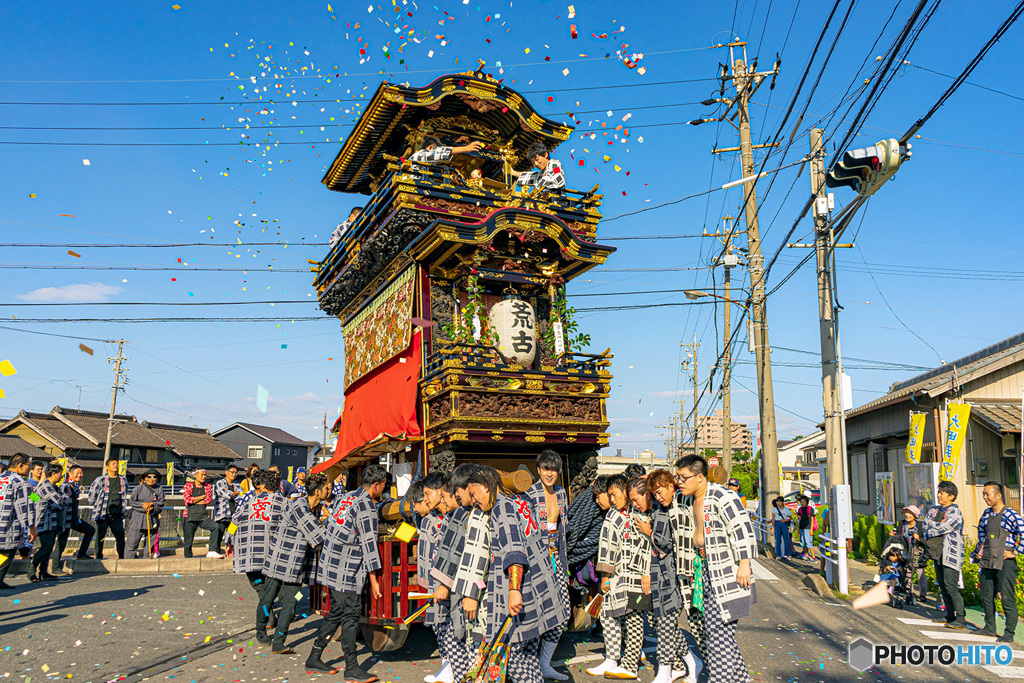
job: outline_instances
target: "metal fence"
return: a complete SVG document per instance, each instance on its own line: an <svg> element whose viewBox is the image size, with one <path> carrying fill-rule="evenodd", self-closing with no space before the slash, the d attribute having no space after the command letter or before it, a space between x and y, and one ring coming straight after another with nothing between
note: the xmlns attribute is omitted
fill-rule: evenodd
<svg viewBox="0 0 1024 683"><path fill-rule="evenodd" d="M168 495L165 500L165 506L161 514L158 532L160 541L160 548L178 548L183 546L183 517L185 509L183 498L179 495ZM89 503L87 498L81 497L79 517L86 522L95 526L91 519L92 507ZM205 545L209 537L209 532L203 529L197 529L193 545ZM81 540L81 535L73 531L68 543L68 548L77 548ZM113 537L108 533L105 546L113 547L114 541ZM212 514L212 506L208 506L208 512Z"/></svg>

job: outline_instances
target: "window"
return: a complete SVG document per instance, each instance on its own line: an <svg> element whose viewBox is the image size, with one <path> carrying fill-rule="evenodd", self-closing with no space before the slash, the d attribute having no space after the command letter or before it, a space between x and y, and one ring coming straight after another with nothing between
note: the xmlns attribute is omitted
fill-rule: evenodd
<svg viewBox="0 0 1024 683"><path fill-rule="evenodd" d="M248 446L248 458L253 459L263 459L264 448L263 446Z"/></svg>
<svg viewBox="0 0 1024 683"><path fill-rule="evenodd" d="M852 500L864 501L868 501L867 470L867 457L865 452L850 453L851 491Z"/></svg>
<svg viewBox="0 0 1024 683"><path fill-rule="evenodd" d="M152 449L145 449L145 462L150 463L154 463L158 462L158 455L159 451Z"/></svg>

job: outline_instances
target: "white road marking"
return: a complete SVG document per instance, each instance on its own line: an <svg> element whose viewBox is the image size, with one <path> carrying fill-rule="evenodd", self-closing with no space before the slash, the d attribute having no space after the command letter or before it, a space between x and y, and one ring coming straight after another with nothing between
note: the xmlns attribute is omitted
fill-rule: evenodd
<svg viewBox="0 0 1024 683"><path fill-rule="evenodd" d="M899 621L905 624L914 625L928 626L933 628L937 626L932 620L920 618L898 618Z"/></svg>
<svg viewBox="0 0 1024 683"><path fill-rule="evenodd" d="M957 632L952 630L938 631L930 631L922 630L921 633L930 638L941 640L951 640L969 643L995 643L994 638L987 636L975 635L968 633Z"/></svg>
<svg viewBox="0 0 1024 683"><path fill-rule="evenodd" d="M752 572L753 576L756 580L775 581L779 579L755 559L752 559Z"/></svg>
<svg viewBox="0 0 1024 683"><path fill-rule="evenodd" d="M981 668L995 674L1001 678L1024 679L1024 667L1016 666L992 666L986 665Z"/></svg>

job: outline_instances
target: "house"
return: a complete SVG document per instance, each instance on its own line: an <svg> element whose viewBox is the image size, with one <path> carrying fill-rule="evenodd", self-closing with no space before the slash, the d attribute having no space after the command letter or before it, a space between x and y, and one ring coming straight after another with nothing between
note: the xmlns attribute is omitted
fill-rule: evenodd
<svg viewBox="0 0 1024 683"><path fill-rule="evenodd" d="M164 472L171 464L177 479L186 471L202 466L218 471L237 459L236 454L214 438L206 429L176 425L140 422L133 415L115 414L111 434L110 457L127 461L126 472L135 476L152 467ZM48 413L21 412L14 418L0 426L0 436L18 437L47 454L48 458L66 458L71 462L82 466L84 471L83 481L86 485L102 474L109 415L101 412L56 407Z"/></svg>
<svg viewBox="0 0 1024 683"><path fill-rule="evenodd" d="M649 472L655 469L664 468L672 469L674 461L670 461L665 454L655 454L652 450L648 449L628 455L622 456L621 449L617 449L615 455L604 452L611 449L604 449L598 452L598 474L606 475L621 474L630 465L637 464L642 466Z"/></svg>
<svg viewBox="0 0 1024 683"><path fill-rule="evenodd" d="M283 477L287 478L289 468L310 467L309 454L313 446L318 446L317 442L303 440L277 428L245 423L237 422L213 433L214 437L240 457L239 467L246 467L250 464L257 464L262 470L276 464L279 468Z"/></svg>
<svg viewBox="0 0 1024 683"><path fill-rule="evenodd" d="M18 436L11 434L0 434L0 461L6 466L13 455L20 453L27 455L31 461L41 460L39 461L49 462L53 460L54 456L42 450Z"/></svg>
<svg viewBox="0 0 1024 683"><path fill-rule="evenodd" d="M784 484L780 492L784 495L794 491L800 491L819 488L819 470L817 459L820 455L824 456L825 446L825 440L824 433L819 431L793 440L781 440L777 441L779 466Z"/></svg>
<svg viewBox="0 0 1024 683"><path fill-rule="evenodd" d="M887 394L847 413L846 426L848 476L854 513L875 514L877 509L876 487L884 490L885 481L891 476L895 512L908 503L925 506L933 502L948 424L948 404L965 403L971 407L963 449L952 479L959 491L957 502L965 517L965 533L975 537L977 521L986 507L981 496L985 481L997 481L1005 487L1007 505L1018 512L1021 508L1020 465L1021 461L1022 387L1024 380L1024 337L1022 333L957 360L893 385ZM906 451L912 411L926 417L919 465L907 463Z"/></svg>

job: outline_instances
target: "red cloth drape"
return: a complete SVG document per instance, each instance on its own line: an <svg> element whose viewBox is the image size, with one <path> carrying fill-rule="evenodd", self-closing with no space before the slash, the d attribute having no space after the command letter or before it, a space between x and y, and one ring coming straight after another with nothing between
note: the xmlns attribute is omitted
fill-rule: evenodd
<svg viewBox="0 0 1024 683"><path fill-rule="evenodd" d="M418 382L420 376L422 332L416 329L407 349L360 379L347 389L339 434L334 456L329 460L317 466L313 471L324 471L341 460L351 452L382 436L398 437L404 434L405 440L422 436L417 406Z"/></svg>

